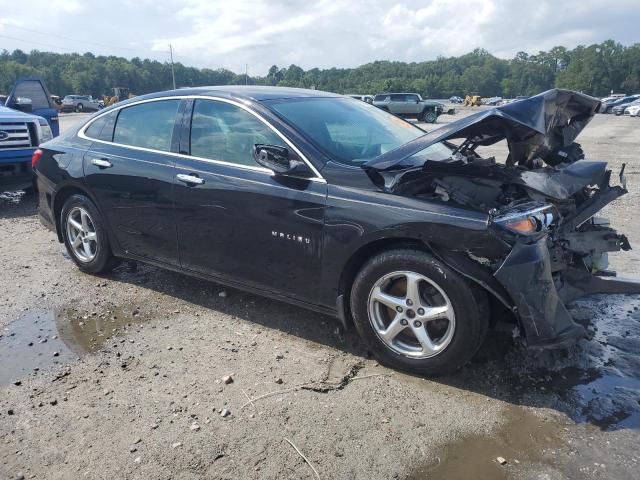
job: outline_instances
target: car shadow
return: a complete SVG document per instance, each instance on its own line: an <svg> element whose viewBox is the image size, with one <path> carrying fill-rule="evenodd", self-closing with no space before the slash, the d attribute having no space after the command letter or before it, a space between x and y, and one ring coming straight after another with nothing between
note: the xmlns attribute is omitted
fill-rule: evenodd
<svg viewBox="0 0 640 480"><path fill-rule="evenodd" d="M36 202L37 198L35 194L22 191L12 192L14 191L9 191L5 192L0 192L0 219L6 219L28 217L36 214Z"/></svg>
<svg viewBox="0 0 640 480"><path fill-rule="evenodd" d="M578 423L589 423L603 430L640 429L640 309L640 299L609 296L590 300L573 308L574 315L592 319L590 330L594 339L581 341L570 349L554 350L527 350L514 335L512 326L502 324L490 330L484 343L472 361L457 374L429 379L431 381L469 391L516 405L555 409L566 414ZM277 330L357 356L370 357L353 329L343 333L336 319L277 301L232 289L207 281L141 264L135 271L123 266L115 270L108 278L153 290L173 298ZM227 296L218 296L221 291L229 292Z"/></svg>

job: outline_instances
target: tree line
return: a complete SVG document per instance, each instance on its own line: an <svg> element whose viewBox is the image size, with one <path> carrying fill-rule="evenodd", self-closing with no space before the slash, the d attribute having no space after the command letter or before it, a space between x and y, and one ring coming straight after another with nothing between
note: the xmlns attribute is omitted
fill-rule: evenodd
<svg viewBox="0 0 640 480"><path fill-rule="evenodd" d="M628 47L611 40L601 43L569 49L558 47L532 55L520 51L511 59L499 59L481 48L459 57L439 57L435 60L420 62L375 61L355 68L303 69L297 65L281 68L275 65L270 68L266 76L247 76L224 69L196 68L174 63L176 84L180 87L210 85L242 84L271 85L312 88L339 93L373 94L385 91L407 91L419 93L425 97L444 98L454 95L477 94L487 97L494 96L510 97L535 94L553 87L572 89L596 96L605 96L611 92L632 93L640 92L640 43ZM4 50L0 54L0 93L7 93L17 78L35 75L43 77L52 93L63 96L69 94L91 94L95 96L110 94L112 87L128 87L132 93L143 94L172 88L171 64L147 59L98 56L91 53L77 54L64 54L38 51Z"/></svg>

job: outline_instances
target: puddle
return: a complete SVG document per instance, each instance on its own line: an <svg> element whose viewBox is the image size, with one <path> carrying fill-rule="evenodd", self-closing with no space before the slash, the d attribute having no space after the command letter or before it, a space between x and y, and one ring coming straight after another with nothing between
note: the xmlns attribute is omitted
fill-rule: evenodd
<svg viewBox="0 0 640 480"><path fill-rule="evenodd" d="M635 297L615 296L601 297L577 302L572 312L575 316L589 321L594 334L590 341L582 341L562 359L556 360L555 366L537 384L559 397L559 407L575 421L591 423L606 431L622 428L640 429L640 299Z"/></svg>
<svg viewBox="0 0 640 480"><path fill-rule="evenodd" d="M579 320L587 322L593 335L592 340L584 340L567 350L535 351L512 347L507 338L487 342L481 355L490 359L472 365L452 382L461 388L471 388L479 392L511 402L534 406L549 406L565 413L576 422L593 424L603 430L613 430L623 428L640 429L640 298L630 296L610 295L581 300L572 307L572 314Z"/></svg>
<svg viewBox="0 0 640 480"><path fill-rule="evenodd" d="M0 206L5 205L15 205L21 202L22 198L26 192L20 191L13 192L9 191L10 192L0 192Z"/></svg>
<svg viewBox="0 0 640 480"><path fill-rule="evenodd" d="M84 313L69 309L52 312L29 312L0 330L0 385L5 385L17 380L34 371L55 364L63 364L83 355L99 350L107 340L117 335L125 334L129 328L149 320L135 311L126 311L118 308L99 313L95 312Z"/></svg>
<svg viewBox="0 0 640 480"><path fill-rule="evenodd" d="M504 414L509 419L500 429L490 435L478 435L466 437L445 446L437 456L438 460L432 463L419 466L404 479L409 480L442 479L453 480L499 480L513 478L521 471L530 470L533 464L548 466L553 464L554 453L563 445L562 426L556 423L545 421L518 407L507 407ZM506 459L506 464L502 465L497 461L498 456Z"/></svg>

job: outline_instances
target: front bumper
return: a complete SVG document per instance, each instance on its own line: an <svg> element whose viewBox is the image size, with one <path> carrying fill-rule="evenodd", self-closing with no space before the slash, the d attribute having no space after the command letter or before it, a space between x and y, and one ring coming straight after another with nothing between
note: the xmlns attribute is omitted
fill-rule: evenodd
<svg viewBox="0 0 640 480"><path fill-rule="evenodd" d="M545 237L531 244L517 243L511 252L494 275L511 296L515 306L514 312L519 318L529 346L559 347L570 343L587 335L584 326L575 323L559 295L552 276L550 256Z"/></svg>
<svg viewBox="0 0 640 480"><path fill-rule="evenodd" d="M555 243L546 236L529 243L523 241L516 243L493 276L509 294L511 302L509 306L519 320L528 347L563 347L587 335L586 328L574 321L566 306L575 300L593 294L640 294L640 280L617 278L615 272L604 270L599 260L607 252L631 249L626 236L618 234L612 229L595 223L588 228L570 233L560 233L560 241L564 254L559 254ZM574 259L569 263L565 262L566 257Z"/></svg>
<svg viewBox="0 0 640 480"><path fill-rule="evenodd" d="M6 191L21 190L33 186L33 175L31 167L31 159L34 149L30 148L28 149L21 149L0 151L0 191Z"/></svg>

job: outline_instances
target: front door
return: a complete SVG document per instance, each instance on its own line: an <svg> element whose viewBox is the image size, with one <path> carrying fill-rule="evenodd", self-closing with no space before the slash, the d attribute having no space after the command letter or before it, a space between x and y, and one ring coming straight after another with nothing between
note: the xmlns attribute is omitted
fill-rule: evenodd
<svg viewBox="0 0 640 480"><path fill-rule="evenodd" d="M7 107L16 109L40 116L46 119L52 131L54 137L59 136L59 125L58 112L43 79L33 77L18 80L15 84L6 101ZM18 99L29 102L27 105L21 104Z"/></svg>
<svg viewBox="0 0 640 480"><path fill-rule="evenodd" d="M173 133L180 101L171 99L142 103L123 108L99 118L87 128L85 135L94 142L84 158L85 179L95 197L101 212L108 218L108 222L119 245L128 254L159 261L172 265L178 265L176 229L173 211L173 182L175 174L174 157L172 151Z"/></svg>
<svg viewBox="0 0 640 480"><path fill-rule="evenodd" d="M285 293L302 300L312 297L316 284L309 279L319 278L326 189L325 181L297 179L279 176L255 163L252 153L254 143L290 147L273 129L247 110L231 102L199 99L194 102L192 115L186 117L185 126L191 131L180 150L189 153L177 159L175 189L178 241L181 263L184 268L244 283L260 289Z"/></svg>

